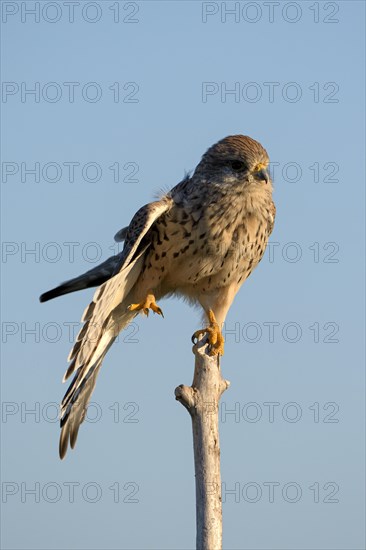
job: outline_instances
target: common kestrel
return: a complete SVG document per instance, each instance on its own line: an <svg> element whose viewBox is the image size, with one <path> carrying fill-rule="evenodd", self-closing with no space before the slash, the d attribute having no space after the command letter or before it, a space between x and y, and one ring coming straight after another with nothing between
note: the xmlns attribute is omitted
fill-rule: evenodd
<svg viewBox="0 0 366 550"><path fill-rule="evenodd" d="M139 209L128 226L117 233L115 240L125 242L122 252L82 275L40 296L41 302L73 291L95 286L99 286L82 319L84 324L69 355L70 364L64 376L64 382L72 373L76 373L61 403L61 430L59 450L61 459L65 456L69 440L73 449L105 355L119 333L140 313L148 314L150 309L161 316L162 311L155 301L167 295L185 296L192 303L201 305L207 317L208 326L192 335L197 338L206 333L212 355L223 355L224 342L221 328L233 300L240 287L261 259L274 224L275 208L272 198L272 182L268 171L269 157L261 144L248 136L234 135L225 138L214 145L204 154L192 176L188 176L160 199Z"/></svg>

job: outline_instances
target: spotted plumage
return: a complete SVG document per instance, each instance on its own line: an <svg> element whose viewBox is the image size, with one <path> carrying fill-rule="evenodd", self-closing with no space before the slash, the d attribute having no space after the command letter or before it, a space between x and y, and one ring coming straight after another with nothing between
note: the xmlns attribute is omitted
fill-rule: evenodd
<svg viewBox="0 0 366 550"><path fill-rule="evenodd" d="M41 301L82 288L100 285L83 316L84 325L69 356L70 364L64 379L75 373L74 377L61 405L60 457L64 457L69 441L73 448L104 357L119 332L140 312L148 313L149 309L162 314L155 301L167 295L181 295L191 302L202 305L210 326L194 334L208 333L212 354L223 354L223 340L220 328L238 290L262 258L269 237L272 231L275 217L275 208L272 198L272 184L268 171L269 158L263 147L256 141L246 136L237 135L227 137L214 145L207 151L191 177L187 177L159 200L148 204L138 210L128 226L117 233L116 240L125 240L123 251L92 270L41 296Z"/></svg>

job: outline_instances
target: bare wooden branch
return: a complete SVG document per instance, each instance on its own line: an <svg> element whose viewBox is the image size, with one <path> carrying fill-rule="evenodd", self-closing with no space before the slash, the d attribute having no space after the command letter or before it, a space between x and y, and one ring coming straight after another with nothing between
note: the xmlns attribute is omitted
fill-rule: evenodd
<svg viewBox="0 0 366 550"><path fill-rule="evenodd" d="M195 362L194 378L191 387L180 385L175 390L176 399L181 402L188 411L192 420L195 471L196 483L196 523L197 529L196 546L197 550L222 550L222 511L221 488L219 430L219 401L223 392L227 389L230 383L221 377L219 356L212 357L208 355L208 345L204 338L194 346Z"/></svg>

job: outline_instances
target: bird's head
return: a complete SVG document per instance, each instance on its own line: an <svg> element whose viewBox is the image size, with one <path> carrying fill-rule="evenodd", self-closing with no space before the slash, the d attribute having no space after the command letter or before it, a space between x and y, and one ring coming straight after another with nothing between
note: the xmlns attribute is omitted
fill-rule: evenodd
<svg viewBox="0 0 366 550"><path fill-rule="evenodd" d="M247 185L271 185L271 180L268 168L269 166L269 158L267 153L260 143L247 136L239 135L235 135L226 137L215 144L204 154L201 161L196 168L195 175L200 176L205 176L210 182L214 182L221 185L241 183Z"/></svg>

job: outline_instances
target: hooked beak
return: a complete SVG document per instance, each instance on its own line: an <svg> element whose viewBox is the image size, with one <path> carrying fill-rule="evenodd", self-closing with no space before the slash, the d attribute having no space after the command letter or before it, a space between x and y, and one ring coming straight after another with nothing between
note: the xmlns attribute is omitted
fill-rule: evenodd
<svg viewBox="0 0 366 550"><path fill-rule="evenodd" d="M265 181L266 184L268 184L270 177L268 172L267 169L263 168L256 172L256 178L262 181Z"/></svg>

